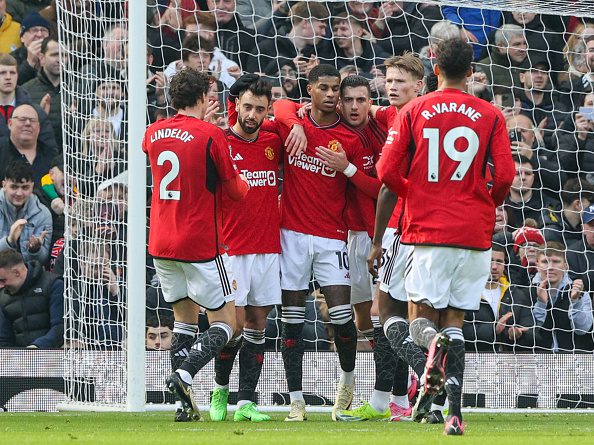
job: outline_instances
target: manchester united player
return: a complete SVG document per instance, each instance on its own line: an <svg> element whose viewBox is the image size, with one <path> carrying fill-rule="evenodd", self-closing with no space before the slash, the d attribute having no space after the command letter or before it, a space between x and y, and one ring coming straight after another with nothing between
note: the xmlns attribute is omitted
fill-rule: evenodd
<svg viewBox="0 0 594 445"><path fill-rule="evenodd" d="M500 111L490 104L465 93L466 78L472 75L472 48L461 38L445 40L438 45L435 71L440 79L440 90L412 101L400 111L395 122L392 143L386 145L377 167L379 178L396 194L405 198L402 226L402 243L412 245L405 273L405 286L409 301L410 333L416 344L429 350L425 373L425 382L413 413L413 417L426 404L426 400L445 385L450 407L444 433L450 435L461 435L464 430L461 414L461 400L464 366L464 342L462 328L465 310L478 310L480 294L489 274L491 237L494 224L495 207L502 203L509 190L515 174L504 119ZM487 170L489 161L493 163L493 180L489 189ZM466 212L470 205L473 212Z"/></svg>
<svg viewBox="0 0 594 445"><path fill-rule="evenodd" d="M147 128L142 146L149 158L155 189L152 198L150 219L149 252L154 258L154 264L167 302L172 303L175 320L171 354L173 372L166 380L167 387L181 402L184 411L176 414L176 420L198 420L200 415L192 394L191 387L194 375L212 359L230 339L235 328L234 282L227 256L224 252L221 214L223 189L231 199L240 200L245 196L249 188L230 156L229 145L222 130L201 120L204 116L208 103L209 76L193 69L186 69L177 74L171 81L170 92L173 105L178 111L177 116L156 122ZM196 338L199 306L206 308L211 327Z"/></svg>
<svg viewBox="0 0 594 445"><path fill-rule="evenodd" d="M304 347L302 333L305 311L305 299L311 278L312 268L316 280L321 286L329 308L329 313L335 334L335 344L339 357L342 372L333 409L333 420L337 411L347 409L352 403L357 334L350 304L350 279L346 246L347 228L342 215L346 204L345 197L348 177L361 176L364 182L368 177L363 172L366 153L362 142L364 136L346 124L335 110L339 98L340 74L334 67L322 64L315 67L309 72L307 88L312 100L312 109L302 121L308 142L306 150L297 156L285 155L283 190L281 200L281 230L282 352L291 400L291 411L286 421L301 421L306 419L305 404L302 393L302 363ZM326 167L316 152L316 146L345 151L350 164L343 174ZM291 102L280 100L274 103L275 109Z"/></svg>
<svg viewBox="0 0 594 445"><path fill-rule="evenodd" d="M280 247L280 215L278 207L278 180L277 175L282 142L277 134L261 130L261 126L267 117L272 94L270 84L258 76L248 74L241 77L231 88L230 94L235 97L236 122L226 132L231 148L232 157L251 187L245 199L238 203L227 197L223 198L223 229L233 269L238 285L236 292L237 323L243 328L243 344L239 352L239 390L237 408L234 417L234 421L263 421L270 420L269 416L258 411L255 402L255 392L263 364L265 341L265 327L267 316L273 305L281 304L280 271L279 261ZM229 342L217 357L215 363L215 388L211 396L210 420L220 421L225 420L227 413L228 390L229 378L235 357L241 344L241 337L236 337Z"/></svg>

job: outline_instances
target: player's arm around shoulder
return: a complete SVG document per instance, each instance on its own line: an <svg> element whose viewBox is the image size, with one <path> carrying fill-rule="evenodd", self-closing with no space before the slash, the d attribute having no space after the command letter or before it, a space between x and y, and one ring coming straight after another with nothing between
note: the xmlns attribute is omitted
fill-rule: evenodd
<svg viewBox="0 0 594 445"><path fill-rule="evenodd" d="M225 192L232 200L239 201L245 197L250 188L246 178L241 174L232 158L230 144L223 131L212 124L213 129L211 137L213 142L211 146L211 157L214 163Z"/></svg>
<svg viewBox="0 0 594 445"><path fill-rule="evenodd" d="M515 165L512 158L511 151L511 143L508 134L503 115L496 107L493 107L495 114L495 118L494 127L490 143L491 151L491 157L494 165L493 186L491 190L491 195L496 206L501 205L508 193L515 176Z"/></svg>

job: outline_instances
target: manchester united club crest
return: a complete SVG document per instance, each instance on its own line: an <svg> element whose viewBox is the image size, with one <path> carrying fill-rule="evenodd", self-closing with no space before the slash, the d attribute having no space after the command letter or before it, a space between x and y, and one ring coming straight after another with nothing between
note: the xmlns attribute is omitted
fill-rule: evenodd
<svg viewBox="0 0 594 445"><path fill-rule="evenodd" d="M328 147L329 149L335 152L342 150L342 146L339 141L335 140L331 140L330 142L329 140Z"/></svg>
<svg viewBox="0 0 594 445"><path fill-rule="evenodd" d="M275 156L273 148L269 146L265 148L265 155L268 160L273 160Z"/></svg>

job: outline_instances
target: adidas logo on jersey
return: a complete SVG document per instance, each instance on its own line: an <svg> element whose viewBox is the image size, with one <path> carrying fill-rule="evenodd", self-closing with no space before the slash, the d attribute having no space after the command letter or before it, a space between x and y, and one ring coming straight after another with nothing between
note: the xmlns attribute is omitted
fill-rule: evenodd
<svg viewBox="0 0 594 445"><path fill-rule="evenodd" d="M232 159L235 161L242 161L243 159L243 158L238 152Z"/></svg>
<svg viewBox="0 0 594 445"><path fill-rule="evenodd" d="M202 351L202 344L200 343L195 343L192 347L191 349L195 349L199 351Z"/></svg>
<svg viewBox="0 0 594 445"><path fill-rule="evenodd" d="M189 353L187 349L185 348L175 353L174 356L181 357L188 357L189 355Z"/></svg>

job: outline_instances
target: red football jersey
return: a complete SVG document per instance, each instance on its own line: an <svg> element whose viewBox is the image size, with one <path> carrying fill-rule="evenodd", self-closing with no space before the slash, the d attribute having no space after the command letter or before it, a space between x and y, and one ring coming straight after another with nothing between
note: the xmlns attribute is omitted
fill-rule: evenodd
<svg viewBox="0 0 594 445"><path fill-rule="evenodd" d="M394 106L382 106L376 110L375 117L376 121L385 129L391 128L398 113L398 109Z"/></svg>
<svg viewBox="0 0 594 445"><path fill-rule="evenodd" d="M190 262L202 262L211 260L223 252L223 235L221 221L222 196L221 183L238 175L237 168L231 158L229 144L222 130L215 126L193 117L179 114L174 117L158 121L147 128L141 148L148 154L152 173L154 189L152 197L150 217L149 252L153 257Z"/></svg>
<svg viewBox="0 0 594 445"><path fill-rule="evenodd" d="M298 232L327 238L347 240L347 228L344 218L347 182L346 176L324 166L316 154L315 148L320 145L334 150L340 147L345 151L350 162L360 168L368 161L364 157L369 155L364 146L369 144L363 140L364 136L349 126L338 115L336 121L329 125L320 125L313 120L310 113L302 120L308 143L306 151L299 156L290 156L285 151L283 189L281 199L281 227ZM289 129L280 122L284 140ZM283 106L286 99L274 103Z"/></svg>
<svg viewBox="0 0 594 445"><path fill-rule="evenodd" d="M347 194L347 201L346 220L348 229L355 231L367 231L370 237L373 236L375 220L375 207L377 196L372 198L366 194L359 188L353 184L349 183ZM370 145L363 148L368 152L365 156L366 164L356 166L367 175L376 178L375 164L378 160L387 136L386 129L374 118L370 117L367 125L361 131Z"/></svg>
<svg viewBox="0 0 594 445"><path fill-rule="evenodd" d="M459 90L445 89L421 97L410 102L398 114L393 132L389 135L377 168L379 178L395 192L405 198L402 226L402 242L407 244L428 245L443 245L470 249L485 250L490 249L495 216L495 207L501 204L508 192L515 174L504 117L499 110L489 103ZM489 160L493 163L495 171L490 191L487 173Z"/></svg>
<svg viewBox="0 0 594 445"><path fill-rule="evenodd" d="M227 129L226 134L231 146L232 157L241 173L245 176L250 186L249 192L242 201L234 201L225 195L223 197L223 226L225 241L229 248L228 253L234 255L280 253L280 215L278 201L278 170L280 157L282 153L282 141L278 135L270 132L260 131L256 140L248 141L237 134L231 129Z"/></svg>

